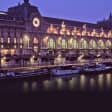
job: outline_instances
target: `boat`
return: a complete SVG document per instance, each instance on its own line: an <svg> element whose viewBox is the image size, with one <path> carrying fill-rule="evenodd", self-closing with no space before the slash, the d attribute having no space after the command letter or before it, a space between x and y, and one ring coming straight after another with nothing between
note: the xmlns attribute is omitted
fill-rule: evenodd
<svg viewBox="0 0 112 112"><path fill-rule="evenodd" d="M112 67L104 65L105 64L95 64L93 65L88 65L84 66L83 71L82 72L86 74L98 74L96 73L106 72L112 69Z"/></svg>
<svg viewBox="0 0 112 112"><path fill-rule="evenodd" d="M50 75L57 76L63 76L70 75L79 74L80 72L80 70L75 68L73 70L71 66L70 67L68 66L61 66L59 67L58 67L51 69L50 73L52 74Z"/></svg>
<svg viewBox="0 0 112 112"><path fill-rule="evenodd" d="M15 78L15 73L13 72L1 72L0 75L0 80L7 79L11 79Z"/></svg>
<svg viewBox="0 0 112 112"><path fill-rule="evenodd" d="M15 73L13 72L7 72L6 75L8 77L15 77Z"/></svg>
<svg viewBox="0 0 112 112"><path fill-rule="evenodd" d="M17 79L21 78L19 79L25 78L29 78L34 77L47 75L48 74L48 70L46 69L40 69L36 70L29 70L31 71L28 70L19 72L15 72L16 76L14 77Z"/></svg>

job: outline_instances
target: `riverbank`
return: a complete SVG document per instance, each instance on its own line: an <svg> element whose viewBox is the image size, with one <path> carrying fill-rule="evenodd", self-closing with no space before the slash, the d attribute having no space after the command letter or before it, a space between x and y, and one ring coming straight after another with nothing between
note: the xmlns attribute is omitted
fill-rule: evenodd
<svg viewBox="0 0 112 112"><path fill-rule="evenodd" d="M18 67L10 67L0 68L0 71L10 71L8 72L13 71L13 72L18 71L31 70L37 70L47 68L47 69L54 68L62 66L80 66L88 64L92 64L101 63L99 64L106 63L111 63L112 65L112 60L108 60L96 61L90 61L92 60L85 62L80 61L82 62L78 62L70 64L63 64L65 63L61 64L49 65L42 65L32 66L34 65L30 66Z"/></svg>

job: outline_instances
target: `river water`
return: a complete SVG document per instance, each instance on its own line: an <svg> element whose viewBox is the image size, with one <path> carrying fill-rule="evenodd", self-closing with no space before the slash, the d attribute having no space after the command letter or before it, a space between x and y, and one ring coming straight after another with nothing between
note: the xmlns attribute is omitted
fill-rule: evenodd
<svg viewBox="0 0 112 112"><path fill-rule="evenodd" d="M25 93L25 94L29 93L40 92L40 91L45 92L50 92L54 91L59 92L63 91L72 92L104 92L108 92L112 90L112 73L108 73L104 74L103 73L101 74L91 75L87 75L81 74L83 75L77 75L66 77L60 77L56 78L52 77L44 78L44 77L40 79L41 78L36 79L22 80L18 80L12 81L14 80L6 81L0 81L0 93Z"/></svg>

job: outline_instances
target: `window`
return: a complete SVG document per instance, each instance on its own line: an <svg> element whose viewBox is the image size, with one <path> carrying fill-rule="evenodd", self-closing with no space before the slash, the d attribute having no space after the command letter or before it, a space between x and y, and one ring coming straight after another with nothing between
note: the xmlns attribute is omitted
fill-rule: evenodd
<svg viewBox="0 0 112 112"><path fill-rule="evenodd" d="M3 38L1 38L1 43L3 43Z"/></svg>
<svg viewBox="0 0 112 112"><path fill-rule="evenodd" d="M18 43L17 42L15 37L14 40L14 44Z"/></svg>
<svg viewBox="0 0 112 112"><path fill-rule="evenodd" d="M91 40L89 44L89 47L93 49L96 49L97 48L97 44L96 44L95 40Z"/></svg>
<svg viewBox="0 0 112 112"><path fill-rule="evenodd" d="M68 48L67 47L67 43L65 39L63 39L62 42L62 49Z"/></svg>
<svg viewBox="0 0 112 112"><path fill-rule="evenodd" d="M4 43L3 38L2 36L1 39L1 48L4 48L3 43Z"/></svg>
<svg viewBox="0 0 112 112"><path fill-rule="evenodd" d="M23 43L25 48L29 48L30 42L29 44L30 40L29 36L25 35L23 39Z"/></svg>
<svg viewBox="0 0 112 112"><path fill-rule="evenodd" d="M49 39L48 45L50 49L51 47L52 49L55 48L55 43L53 39Z"/></svg>
<svg viewBox="0 0 112 112"><path fill-rule="evenodd" d="M73 40L73 46L75 50L76 48L77 50L78 46L77 40Z"/></svg>
<svg viewBox="0 0 112 112"><path fill-rule="evenodd" d="M8 37L8 43L10 43L10 37Z"/></svg>
<svg viewBox="0 0 112 112"><path fill-rule="evenodd" d="M33 41L34 44L38 44L38 39L35 37Z"/></svg>
<svg viewBox="0 0 112 112"><path fill-rule="evenodd" d="M20 38L20 44L24 43L23 42L22 38Z"/></svg>

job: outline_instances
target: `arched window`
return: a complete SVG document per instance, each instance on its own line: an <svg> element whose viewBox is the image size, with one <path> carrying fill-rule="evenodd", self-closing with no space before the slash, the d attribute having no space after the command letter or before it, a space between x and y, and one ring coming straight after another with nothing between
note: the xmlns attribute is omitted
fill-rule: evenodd
<svg viewBox="0 0 112 112"><path fill-rule="evenodd" d="M96 49L97 47L96 41L94 40L90 40L89 45L90 49Z"/></svg>
<svg viewBox="0 0 112 112"><path fill-rule="evenodd" d="M59 37L57 40L57 48L61 49L59 48L61 48L62 37Z"/></svg>
<svg viewBox="0 0 112 112"><path fill-rule="evenodd" d="M78 48L78 44L77 40L74 39L73 42L73 48L77 49Z"/></svg>
<svg viewBox="0 0 112 112"><path fill-rule="evenodd" d="M68 40L68 48L71 49L73 48L73 38L72 38Z"/></svg>
<svg viewBox="0 0 112 112"><path fill-rule="evenodd" d="M43 43L42 47L44 48L48 48L48 41L49 37L47 36L43 38L43 40L42 45Z"/></svg>
<svg viewBox="0 0 112 112"><path fill-rule="evenodd" d="M110 40L107 40L105 44L106 46L106 48L112 48L112 44Z"/></svg>
<svg viewBox="0 0 112 112"><path fill-rule="evenodd" d="M38 39L35 37L34 36L33 42L34 44L38 44Z"/></svg>
<svg viewBox="0 0 112 112"><path fill-rule="evenodd" d="M53 39L49 39L48 44L48 48L53 49L55 48L55 41Z"/></svg>
<svg viewBox="0 0 112 112"><path fill-rule="evenodd" d="M98 45L100 49L104 49L105 48L105 44L104 44L103 40L99 40L98 43Z"/></svg>
<svg viewBox="0 0 112 112"><path fill-rule="evenodd" d="M67 43L65 39L62 39L62 41L61 45L62 49L68 48L67 47Z"/></svg>
<svg viewBox="0 0 112 112"><path fill-rule="evenodd" d="M20 36L19 42L20 44L20 48L23 48L23 44L22 46L23 42L23 40Z"/></svg>
<svg viewBox="0 0 112 112"><path fill-rule="evenodd" d="M25 35L23 38L23 41L24 47L29 48L29 44L30 40L29 36Z"/></svg>
<svg viewBox="0 0 112 112"><path fill-rule="evenodd" d="M80 49L87 49L88 47L87 41L82 38L80 41Z"/></svg>

